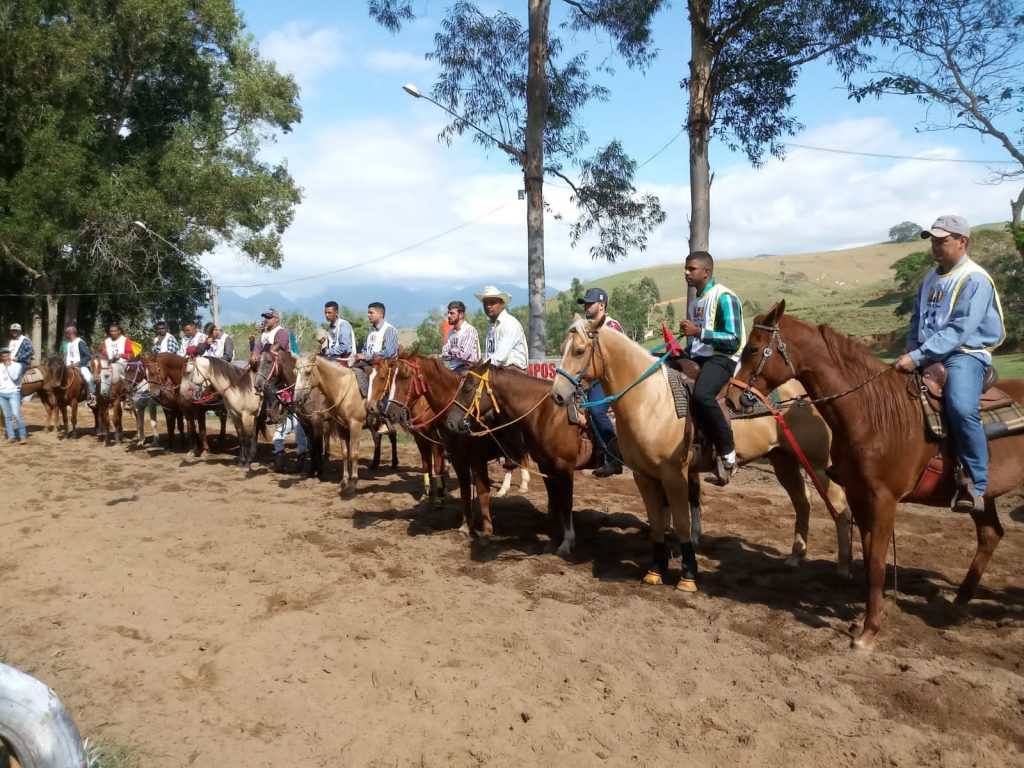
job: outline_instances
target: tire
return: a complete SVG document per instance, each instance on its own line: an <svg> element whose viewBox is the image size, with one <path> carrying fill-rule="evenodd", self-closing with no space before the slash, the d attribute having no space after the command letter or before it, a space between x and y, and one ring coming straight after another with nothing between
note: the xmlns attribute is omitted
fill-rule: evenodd
<svg viewBox="0 0 1024 768"><path fill-rule="evenodd" d="M0 735L23 768L84 768L86 762L81 737L71 717L54 692L42 682L10 666L0 663Z"/></svg>

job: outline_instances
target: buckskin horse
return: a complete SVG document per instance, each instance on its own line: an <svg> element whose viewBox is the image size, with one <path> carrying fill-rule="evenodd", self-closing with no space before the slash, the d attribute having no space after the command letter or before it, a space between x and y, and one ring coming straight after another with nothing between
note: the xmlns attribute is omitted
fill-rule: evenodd
<svg viewBox="0 0 1024 768"><path fill-rule="evenodd" d="M209 452L206 423L206 412L211 409L218 413L220 420L220 439L225 438L227 415L219 403L212 404L205 391L193 399L185 395L181 386L188 359L175 353L144 354L143 362L146 367L152 395L164 407L168 428L168 449L173 441L175 415L180 414L181 418L178 422L179 432L187 421L191 448L196 457Z"/></svg>
<svg viewBox="0 0 1024 768"><path fill-rule="evenodd" d="M950 483L941 483L930 496L909 498L940 446L927 438L918 391L910 386L909 377L890 368L862 344L823 325L817 326L785 314L785 301L780 301L765 315L756 317L734 381L763 392L795 377L813 398L822 402L817 406L833 432L835 464L833 470L845 490L860 531L865 563L866 611L861 632L853 641L854 647L872 649L880 628L887 552L894 528L896 509L901 500L948 508L954 490ZM984 511L971 513L977 532L977 549L956 597L956 605L970 602L1003 531L994 500L1024 483L1024 432L990 441L990 484L984 498ZM1019 403L1024 404L1024 380L1000 381L1000 388ZM728 396L735 406L749 402L736 386Z"/></svg>
<svg viewBox="0 0 1024 768"><path fill-rule="evenodd" d="M555 538L561 537L557 553L567 556L575 546L575 533L572 516L574 477L575 470L586 465L591 457L589 453L581 453L581 433L579 427L569 422L567 411L550 397L550 383L514 368L502 368L485 363L471 368L464 380L447 417L447 428L466 434L478 434L480 440L492 440L504 454L504 449L498 442L500 431L514 426L521 431L528 451L544 480L548 498L548 511Z"/></svg>
<svg viewBox="0 0 1024 768"><path fill-rule="evenodd" d="M438 421L424 398L417 397L412 404L408 419L404 424L414 438L421 460L424 490L421 499L429 503L442 502L445 498L445 461L443 447L443 438ZM401 354L395 358L377 358L372 363L375 375L371 380L367 401L367 411L375 411L382 415L390 396L396 370L401 365L416 365L408 361L408 356Z"/></svg>
<svg viewBox="0 0 1024 768"><path fill-rule="evenodd" d="M691 509L699 506L699 472L712 468L706 451L694 451L692 419L678 419L667 373L646 349L614 330L587 322L577 315L566 339L558 377L550 389L556 403L569 403L582 383L599 379L615 413L618 442L624 462L631 468L647 512L652 538L652 566L644 578L646 584L662 584L668 568L666 503L682 545L683 576L676 587L685 591L696 591L697 563L691 540ZM788 563L796 564L805 556L810 506L798 459L771 416L733 421L732 427L740 464L767 456L796 510L794 545ZM824 473L829 463L829 431L819 415L810 407L794 407L787 412L788 422L822 485L829 485ZM837 532L840 574L848 574L851 555L848 514L838 513L834 519ZM827 491L835 509L847 509L841 490L832 486Z"/></svg>
<svg viewBox="0 0 1024 768"><path fill-rule="evenodd" d="M180 394L195 407L200 418L205 418L203 407L205 399L215 392L221 396L223 404L236 429L240 445L237 465L248 469L256 457L258 435L263 432L266 438L265 403L255 390L255 376L249 368L241 369L219 358L202 356L184 358L184 367L181 375Z"/></svg>
<svg viewBox="0 0 1024 768"><path fill-rule="evenodd" d="M509 455L519 464L524 460L525 450L520 432L516 429L506 430L503 436L504 449L499 449L497 442L490 438L472 437L450 430L442 420L446 419L462 383L462 377L452 371L439 359L420 355L415 351L406 358L409 365L400 365L395 368L391 394L385 411L389 421L413 426L411 413L417 399L423 398L444 428L444 441L452 467L459 481L462 522L459 531L468 538L474 533L472 500L474 491L479 502L483 524L478 536L485 541L493 534L490 511L490 482L488 472L488 461Z"/></svg>
<svg viewBox="0 0 1024 768"><path fill-rule="evenodd" d="M294 400L297 406L304 407L313 395L313 390L317 388L323 397L323 416L326 424L339 437L343 450L340 490L343 495L354 495L357 488L359 446L366 416L366 409L354 372L315 353L311 353L297 361L294 394Z"/></svg>

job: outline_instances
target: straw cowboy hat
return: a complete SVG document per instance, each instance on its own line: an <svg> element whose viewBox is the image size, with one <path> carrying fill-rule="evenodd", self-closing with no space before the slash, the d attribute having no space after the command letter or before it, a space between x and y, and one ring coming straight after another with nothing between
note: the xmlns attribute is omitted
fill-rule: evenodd
<svg viewBox="0 0 1024 768"><path fill-rule="evenodd" d="M507 306L511 301L511 295L498 289L496 286L486 286L481 293L475 294L476 298L481 301L488 299L494 298L501 299Z"/></svg>

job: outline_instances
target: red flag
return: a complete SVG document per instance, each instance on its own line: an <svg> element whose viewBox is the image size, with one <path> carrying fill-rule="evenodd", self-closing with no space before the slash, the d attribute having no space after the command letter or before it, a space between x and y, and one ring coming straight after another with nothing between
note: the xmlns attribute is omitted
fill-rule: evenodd
<svg viewBox="0 0 1024 768"><path fill-rule="evenodd" d="M663 329L663 334L667 349L671 351L673 355L682 355L684 351L684 347L676 341L674 336L663 321L662 327Z"/></svg>

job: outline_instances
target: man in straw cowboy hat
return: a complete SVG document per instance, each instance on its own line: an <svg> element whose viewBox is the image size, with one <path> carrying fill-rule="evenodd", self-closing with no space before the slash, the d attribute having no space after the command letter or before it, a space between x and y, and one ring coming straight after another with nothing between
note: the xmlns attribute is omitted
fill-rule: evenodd
<svg viewBox="0 0 1024 768"><path fill-rule="evenodd" d="M513 366L525 370L527 366L528 354L525 334L521 324L506 308L512 296L494 286L486 286L481 293L475 295L482 303L484 311L489 320L483 361L499 367Z"/></svg>

